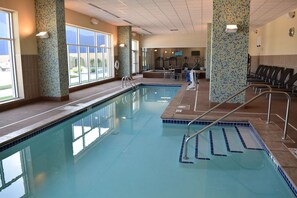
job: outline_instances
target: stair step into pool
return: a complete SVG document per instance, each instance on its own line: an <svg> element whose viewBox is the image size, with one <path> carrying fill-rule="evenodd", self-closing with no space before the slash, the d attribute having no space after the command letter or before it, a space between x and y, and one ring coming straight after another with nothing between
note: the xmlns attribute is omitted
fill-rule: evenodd
<svg viewBox="0 0 297 198"><path fill-rule="evenodd" d="M235 155L244 154L248 150L263 150L253 133L249 127L239 126L225 126L227 127L219 126L209 128L211 129L204 131L198 135L188 142L188 155L189 159L184 159L184 155L186 136L183 136L181 148L179 158L179 163L192 164L198 163L202 161L210 161L218 158L227 157L231 155Z"/></svg>

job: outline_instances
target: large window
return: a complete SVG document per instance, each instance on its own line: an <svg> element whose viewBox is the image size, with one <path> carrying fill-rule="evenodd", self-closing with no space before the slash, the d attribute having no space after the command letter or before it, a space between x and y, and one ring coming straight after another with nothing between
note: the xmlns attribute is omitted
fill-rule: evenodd
<svg viewBox="0 0 297 198"><path fill-rule="evenodd" d="M142 48L142 71L144 71L148 70L149 66L148 68L147 61L147 55L148 51L147 48Z"/></svg>
<svg viewBox="0 0 297 198"><path fill-rule="evenodd" d="M16 82L15 63L14 46L14 42L12 24L12 13L0 10L0 102L18 97L17 90Z"/></svg>
<svg viewBox="0 0 297 198"><path fill-rule="evenodd" d="M66 25L66 37L68 56L69 80L71 86L87 83L91 82L110 78L114 76L112 67L111 52L112 54L111 45L111 36L108 34L101 33Z"/></svg>
<svg viewBox="0 0 297 198"><path fill-rule="evenodd" d="M139 73L139 60L138 53L139 55L138 48L138 41L136 40L132 40L132 72L133 74L138 73Z"/></svg>

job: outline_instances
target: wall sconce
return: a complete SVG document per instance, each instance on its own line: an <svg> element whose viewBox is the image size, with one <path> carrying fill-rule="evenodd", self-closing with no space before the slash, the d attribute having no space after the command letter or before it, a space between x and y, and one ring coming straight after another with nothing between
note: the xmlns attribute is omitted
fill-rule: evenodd
<svg viewBox="0 0 297 198"><path fill-rule="evenodd" d="M118 47L124 48L122 47L126 47L126 44L122 43L118 45L120 46Z"/></svg>
<svg viewBox="0 0 297 198"><path fill-rule="evenodd" d="M98 19L94 18L91 18L90 20L91 24L96 25L99 23Z"/></svg>
<svg viewBox="0 0 297 198"><path fill-rule="evenodd" d="M226 28L225 32L226 30L226 33L236 33L238 29L237 25L227 25Z"/></svg>
<svg viewBox="0 0 297 198"><path fill-rule="evenodd" d="M49 36L48 32L44 31L43 32L39 32L37 35L36 33L36 37L43 38L41 39L49 38Z"/></svg>

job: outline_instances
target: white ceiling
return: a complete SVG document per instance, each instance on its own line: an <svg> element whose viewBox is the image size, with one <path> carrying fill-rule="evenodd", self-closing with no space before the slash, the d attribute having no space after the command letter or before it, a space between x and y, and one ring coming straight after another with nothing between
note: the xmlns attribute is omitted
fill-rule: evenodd
<svg viewBox="0 0 297 198"><path fill-rule="evenodd" d="M212 21L212 0L65 0L65 7L68 9L73 10L109 23L118 26L123 26L132 25L132 31L142 34L165 34L177 32L180 33L205 32L207 24ZM296 8L297 8L297 0L251 0L250 25L253 28L257 28Z"/></svg>

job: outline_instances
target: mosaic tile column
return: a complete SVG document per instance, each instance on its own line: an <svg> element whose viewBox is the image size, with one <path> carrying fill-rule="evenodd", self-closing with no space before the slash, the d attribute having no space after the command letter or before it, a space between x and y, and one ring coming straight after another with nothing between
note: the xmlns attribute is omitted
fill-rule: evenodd
<svg viewBox="0 0 297 198"><path fill-rule="evenodd" d="M206 57L206 79L208 79L209 81L210 77L211 61L211 51L212 51L211 49L212 45L211 47L212 37L212 25L213 24L209 23L207 25L207 40Z"/></svg>
<svg viewBox="0 0 297 198"><path fill-rule="evenodd" d="M210 101L216 103L221 102L229 96L237 92L241 89L246 86L247 70L248 45L250 0L213 0L213 23L212 52L212 66L210 76ZM239 27L236 33L226 33L225 30L227 24L235 24ZM230 102L234 103L243 103L245 99L245 94L242 94Z"/></svg>
<svg viewBox="0 0 297 198"><path fill-rule="evenodd" d="M49 38L44 39L38 38L38 52L39 56L38 61L39 67L40 89L42 97L53 100L67 100L69 97L69 82L68 77L67 54L66 42L65 23L64 0L35 0L36 18L36 24L37 32L43 31L47 31L49 34Z"/></svg>
<svg viewBox="0 0 297 198"><path fill-rule="evenodd" d="M118 48L118 57L120 65L119 71L119 75L120 77L129 76L132 74L132 44L131 46L132 39L131 30L132 32L131 26L119 26L118 28L117 26L118 33L118 46L119 46L119 44L125 44L125 47L119 47Z"/></svg>

